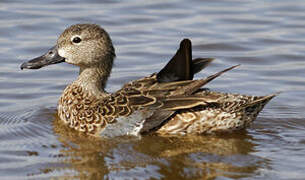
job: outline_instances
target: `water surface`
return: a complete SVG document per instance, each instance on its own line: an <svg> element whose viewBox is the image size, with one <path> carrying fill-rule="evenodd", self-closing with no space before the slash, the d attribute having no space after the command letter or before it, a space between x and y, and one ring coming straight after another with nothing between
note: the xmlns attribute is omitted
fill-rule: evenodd
<svg viewBox="0 0 305 180"><path fill-rule="evenodd" d="M160 0L152 1L89 1L85 3L78 1L59 1L51 0L40 2L30 0L25 3L18 1L0 1L0 175L1 179L39 179L62 178L91 179L258 179L305 179L305 167L305 110L305 2L300 0L279 1L230 0L190 1L174 0L165 2ZM77 23L96 23L102 25L110 34L116 48L117 57L107 90L114 91L118 89L126 82L148 75L161 69L173 55L183 38L190 38L193 43L193 57L213 57L217 59L205 70L196 76L202 77L236 64L242 64L239 68L229 72L210 83L208 87L217 91L262 95L283 91L280 95L269 103L257 119L251 128L237 133L214 136L165 137L147 136L140 138L123 137L109 140L87 137L71 131L60 124L56 115L57 100L66 85L77 77L78 69L68 64L58 64L35 71L22 71L18 68L22 62L39 55L54 45L59 34L68 26Z"/></svg>

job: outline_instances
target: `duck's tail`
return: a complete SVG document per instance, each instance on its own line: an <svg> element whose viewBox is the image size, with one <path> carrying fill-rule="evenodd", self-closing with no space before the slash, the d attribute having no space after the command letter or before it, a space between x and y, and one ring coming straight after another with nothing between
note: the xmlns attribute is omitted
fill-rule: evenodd
<svg viewBox="0 0 305 180"><path fill-rule="evenodd" d="M278 93L274 93L270 95L257 97L258 98L253 101L240 107L241 108L249 108L255 106L262 106L261 109L258 110L261 111L262 109L270 100L282 92L276 92Z"/></svg>
<svg viewBox="0 0 305 180"><path fill-rule="evenodd" d="M248 123L252 122L258 115L263 109L266 104L272 99L279 94L281 93L279 92L275 93L270 95L257 97L256 98L258 99L256 99L251 102L239 107L239 110L236 110L243 112L246 117L250 120Z"/></svg>

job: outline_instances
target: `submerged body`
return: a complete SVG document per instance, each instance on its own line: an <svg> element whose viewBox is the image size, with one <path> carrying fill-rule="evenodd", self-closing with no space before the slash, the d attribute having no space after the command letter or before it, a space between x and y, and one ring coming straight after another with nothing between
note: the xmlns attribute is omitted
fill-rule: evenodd
<svg viewBox="0 0 305 180"><path fill-rule="evenodd" d="M92 135L109 137L127 135L136 135L148 133L156 133L161 135L184 134L197 134L230 131L242 129L250 125L267 102L276 95L264 96L250 96L215 92L200 88L223 73L237 66L232 67L203 79L193 80L193 76L209 64L213 60L209 58L199 58L192 61L191 48L191 42L186 39L181 42L180 47L176 54L162 70L147 77L127 83L118 91L112 94L107 93L104 89L111 70L115 53L109 35L99 26L91 24L78 24L70 27L63 32L59 38L55 47L49 51L53 53L52 57L48 54L23 64L20 68L36 69L48 64L52 64L64 61L76 65L80 66L80 74L77 80L68 86L64 91L58 103L58 115L65 124L74 129ZM43 58L45 64L40 63Z"/></svg>

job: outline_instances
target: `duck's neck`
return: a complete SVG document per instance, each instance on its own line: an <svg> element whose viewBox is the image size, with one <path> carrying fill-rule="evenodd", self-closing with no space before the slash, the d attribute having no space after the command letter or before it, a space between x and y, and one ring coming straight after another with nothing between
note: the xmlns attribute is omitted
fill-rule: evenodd
<svg viewBox="0 0 305 180"><path fill-rule="evenodd" d="M106 84L109 76L111 72L112 65L111 63L110 67L106 67L102 65L99 65L95 67L85 67L87 68L81 67L80 70L78 79L73 83L75 83L80 86L91 94L95 96L107 96L108 94L105 90Z"/></svg>

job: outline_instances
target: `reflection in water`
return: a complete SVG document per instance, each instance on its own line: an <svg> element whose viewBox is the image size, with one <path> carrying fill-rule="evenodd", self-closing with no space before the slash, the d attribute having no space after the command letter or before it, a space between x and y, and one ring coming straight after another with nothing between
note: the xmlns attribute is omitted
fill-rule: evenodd
<svg viewBox="0 0 305 180"><path fill-rule="evenodd" d="M144 1L68 1L58 1L50 0L40 1L28 0L26 4L21 1L0 1L0 8L0 145L0 179L49 179L53 177L92 177L92 179L127 177L182 179L214 179L229 179L224 177L250 177L247 179L304 179L305 143L305 105L304 101L305 93L305 53L304 49L305 41L305 1L297 0L260 1L246 0L240 1L234 0ZM110 33L116 48L117 58L108 86L108 91L112 92L121 87L124 82L143 77L160 70L174 53L180 40L187 37L193 40L193 57L213 57L217 59L208 68L196 77L202 77L234 64L241 64L241 67L225 75L211 83L208 88L218 91L262 95L283 90L283 93L268 105L253 124L253 128L235 135L181 137L167 137L145 136L140 139L128 137L105 140L85 137L69 130L53 124L56 104L60 95L67 84L77 77L77 70L72 66L63 64L51 66L39 71L20 71L19 66L24 60L34 57L54 43L59 33L70 24L89 22L100 24Z"/></svg>
<svg viewBox="0 0 305 180"><path fill-rule="evenodd" d="M73 174L74 178L89 178L96 179L126 177L140 177L146 179L151 178L186 179L200 178L198 177L214 178L219 176L234 177L246 177L252 174L259 168L268 162L268 160L259 158L251 154L254 150L255 145L251 141L252 137L243 132L236 134L228 134L208 136L165 137L154 136L132 137L122 137L110 139L104 139L84 135L68 128L62 124L55 114L54 126L54 130L63 146L60 151L63 157L62 163L67 164L70 169L77 172L77 175Z"/></svg>

